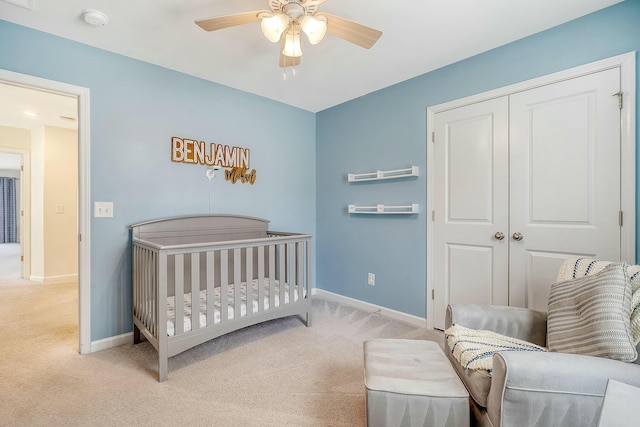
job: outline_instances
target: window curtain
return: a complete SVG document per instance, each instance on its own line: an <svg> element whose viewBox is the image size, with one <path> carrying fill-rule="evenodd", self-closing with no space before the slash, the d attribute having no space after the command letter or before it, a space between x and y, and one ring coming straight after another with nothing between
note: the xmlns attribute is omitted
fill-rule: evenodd
<svg viewBox="0 0 640 427"><path fill-rule="evenodd" d="M17 223L16 200L16 178L0 177L0 243L13 243L17 242Z"/></svg>

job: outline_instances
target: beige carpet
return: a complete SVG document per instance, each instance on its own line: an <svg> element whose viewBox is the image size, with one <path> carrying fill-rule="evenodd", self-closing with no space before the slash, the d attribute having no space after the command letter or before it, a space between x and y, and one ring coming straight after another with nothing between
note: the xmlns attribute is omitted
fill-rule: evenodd
<svg viewBox="0 0 640 427"><path fill-rule="evenodd" d="M77 284L35 284L27 282L0 283L0 321L3 327L0 333L0 426L26 425L135 426L146 425L243 426L363 426L365 405L363 378L362 342L375 337L442 340L442 334L323 300L313 299L314 325L307 329L298 318L286 318L251 327L206 343L170 359L168 381L157 383L157 355L149 343L123 346L83 356L77 354Z"/></svg>
<svg viewBox="0 0 640 427"><path fill-rule="evenodd" d="M10 282L20 279L20 243L4 243L0 245L0 282Z"/></svg>

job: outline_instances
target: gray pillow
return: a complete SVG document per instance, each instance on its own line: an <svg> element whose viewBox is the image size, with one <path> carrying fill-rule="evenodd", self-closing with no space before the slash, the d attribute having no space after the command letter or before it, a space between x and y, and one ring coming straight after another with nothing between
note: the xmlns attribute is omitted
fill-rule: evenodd
<svg viewBox="0 0 640 427"><path fill-rule="evenodd" d="M626 265L617 263L608 266L599 273L556 283L551 288L548 303L547 334L547 344L550 351L596 356L629 362L633 361L638 357L630 331L631 285L627 276Z"/></svg>

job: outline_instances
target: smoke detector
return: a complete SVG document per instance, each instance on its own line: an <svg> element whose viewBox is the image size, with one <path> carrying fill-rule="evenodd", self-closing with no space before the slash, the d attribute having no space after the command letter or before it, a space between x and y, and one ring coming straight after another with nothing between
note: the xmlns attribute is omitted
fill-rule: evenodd
<svg viewBox="0 0 640 427"><path fill-rule="evenodd" d="M83 15L84 21L90 25L98 27L102 27L107 25L109 21L109 17L102 12L94 9L87 9L83 11Z"/></svg>

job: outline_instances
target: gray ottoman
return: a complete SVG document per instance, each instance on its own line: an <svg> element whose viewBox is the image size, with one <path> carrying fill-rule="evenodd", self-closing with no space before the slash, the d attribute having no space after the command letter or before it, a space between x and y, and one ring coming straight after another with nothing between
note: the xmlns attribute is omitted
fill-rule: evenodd
<svg viewBox="0 0 640 427"><path fill-rule="evenodd" d="M468 427L470 422L468 392L454 371L439 345L435 342L422 340L375 339L364 343L364 353L367 423L368 427L389 426L399 426L408 427L425 426Z"/></svg>

